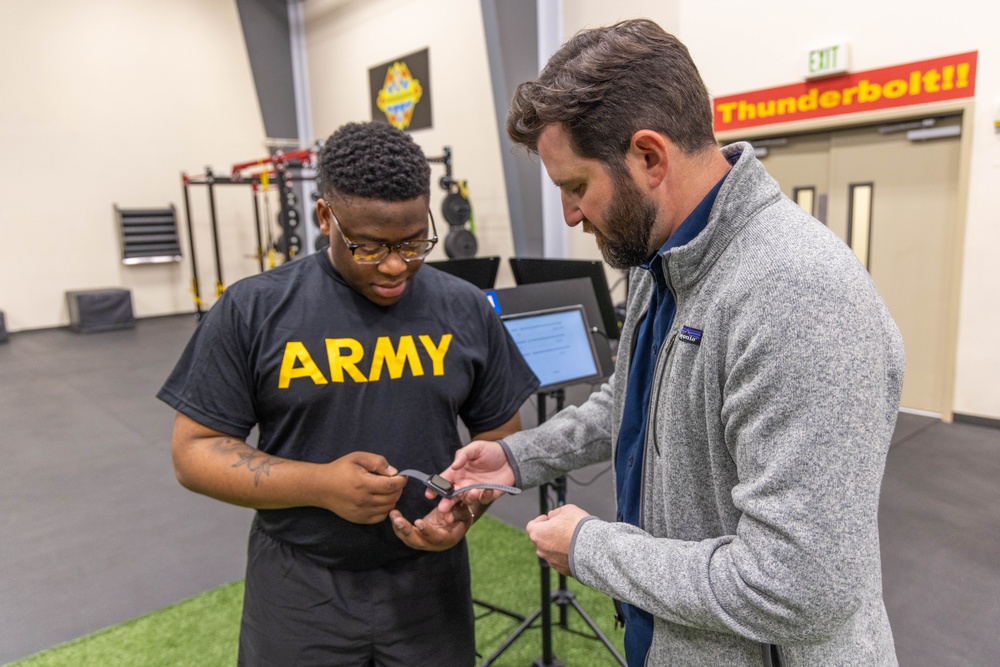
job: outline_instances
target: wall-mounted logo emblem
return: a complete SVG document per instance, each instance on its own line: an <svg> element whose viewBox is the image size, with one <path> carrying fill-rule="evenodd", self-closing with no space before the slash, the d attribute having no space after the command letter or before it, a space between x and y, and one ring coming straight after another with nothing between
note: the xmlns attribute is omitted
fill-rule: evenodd
<svg viewBox="0 0 1000 667"><path fill-rule="evenodd" d="M371 119L376 122L386 122L401 130L412 131L432 127L432 93L429 60L429 50L425 48L416 52L396 57L368 69L369 82Z"/></svg>
<svg viewBox="0 0 1000 667"><path fill-rule="evenodd" d="M409 68L405 62L394 62L387 71L383 87L379 90L376 103L379 110L383 112L390 123L401 131L409 127L416 106L423 94L421 83L411 75Z"/></svg>

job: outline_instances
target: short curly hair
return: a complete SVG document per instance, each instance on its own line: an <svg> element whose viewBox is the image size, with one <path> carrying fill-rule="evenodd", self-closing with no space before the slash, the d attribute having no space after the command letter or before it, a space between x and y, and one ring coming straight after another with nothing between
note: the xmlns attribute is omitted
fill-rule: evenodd
<svg viewBox="0 0 1000 667"><path fill-rule="evenodd" d="M430 167L422 150L409 135L384 122L347 123L331 134L320 150L317 181L319 190L323 197L347 196L386 201L404 201L430 196Z"/></svg>

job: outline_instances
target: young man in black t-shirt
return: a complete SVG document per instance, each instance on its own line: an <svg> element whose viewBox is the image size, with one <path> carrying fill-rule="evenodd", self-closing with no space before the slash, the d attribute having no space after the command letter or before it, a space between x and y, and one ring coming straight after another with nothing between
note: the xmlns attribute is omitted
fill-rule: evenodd
<svg viewBox="0 0 1000 667"><path fill-rule="evenodd" d="M538 384L482 292L466 282L420 264L438 238L429 208L430 170L422 151L408 136L386 124L346 124L328 139L320 155L318 216L331 245L325 250L232 285L205 317L158 396L177 410L171 449L178 480L192 491L258 510L251 530L240 646L240 665L383 665L473 665L475 656L468 559L463 536L483 507L461 504L443 515L425 495L423 486L395 474L408 467L432 473L446 468L461 445L457 417L478 439L496 439L520 429L518 409ZM254 424L260 429L256 449L244 441Z"/></svg>

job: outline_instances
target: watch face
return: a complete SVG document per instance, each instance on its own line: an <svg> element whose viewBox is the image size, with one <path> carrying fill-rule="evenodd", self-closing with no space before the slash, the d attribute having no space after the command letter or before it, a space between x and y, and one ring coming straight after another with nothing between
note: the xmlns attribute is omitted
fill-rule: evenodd
<svg viewBox="0 0 1000 667"><path fill-rule="evenodd" d="M454 488L453 483L436 474L434 474L429 478L427 483L430 488L442 495L446 496L452 492Z"/></svg>

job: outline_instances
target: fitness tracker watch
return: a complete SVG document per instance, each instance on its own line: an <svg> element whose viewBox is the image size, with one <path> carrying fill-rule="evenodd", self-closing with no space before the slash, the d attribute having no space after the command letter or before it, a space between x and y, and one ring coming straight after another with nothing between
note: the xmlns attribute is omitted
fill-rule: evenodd
<svg viewBox="0 0 1000 667"><path fill-rule="evenodd" d="M396 473L400 476L404 476L419 480L426 486L442 497L451 498L472 489L489 489L501 491L513 495L519 494L522 490L515 487L500 484L484 483L475 484L455 489L453 483L436 474L431 475L412 469L408 469Z"/></svg>

